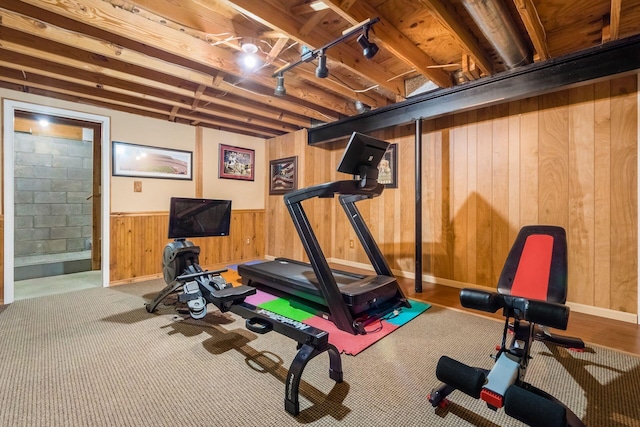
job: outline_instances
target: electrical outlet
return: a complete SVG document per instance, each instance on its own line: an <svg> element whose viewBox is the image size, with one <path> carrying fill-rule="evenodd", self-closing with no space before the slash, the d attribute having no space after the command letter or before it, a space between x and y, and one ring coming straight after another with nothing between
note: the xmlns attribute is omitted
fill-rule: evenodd
<svg viewBox="0 0 640 427"><path fill-rule="evenodd" d="M141 192L142 190L142 182L140 181L134 181L134 192Z"/></svg>
<svg viewBox="0 0 640 427"><path fill-rule="evenodd" d="M354 248L354 241L352 238L349 242L349 244L350 248Z"/></svg>
<svg viewBox="0 0 640 427"><path fill-rule="evenodd" d="M249 245L250 244L250 240L248 237L246 240L246 244Z"/></svg>

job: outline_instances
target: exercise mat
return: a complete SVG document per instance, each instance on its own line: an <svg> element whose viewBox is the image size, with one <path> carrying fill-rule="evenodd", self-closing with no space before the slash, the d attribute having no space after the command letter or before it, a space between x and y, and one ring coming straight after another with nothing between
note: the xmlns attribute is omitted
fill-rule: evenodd
<svg viewBox="0 0 640 427"><path fill-rule="evenodd" d="M275 296L263 291L258 290L256 294L249 297L244 301L248 303L272 312L320 329L329 333L329 342L335 346L342 353L349 355L356 355L410 321L428 309L430 305L426 303L413 300L410 300L411 308L403 307L366 327L367 334L361 335L355 335L338 329L334 323L317 315L314 309L298 303L293 307L288 299ZM223 275L227 281L235 286L239 285L241 281L236 265L230 265Z"/></svg>

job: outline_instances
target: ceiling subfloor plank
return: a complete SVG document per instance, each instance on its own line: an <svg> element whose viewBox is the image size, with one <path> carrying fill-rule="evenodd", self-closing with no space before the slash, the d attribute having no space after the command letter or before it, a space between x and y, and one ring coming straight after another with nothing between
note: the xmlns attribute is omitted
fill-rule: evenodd
<svg viewBox="0 0 640 427"><path fill-rule="evenodd" d="M447 5L440 0L420 0L421 3L426 5L430 10L433 16L448 30L452 37L456 40L463 50L467 52L478 66L485 74L490 75L493 73L493 64L488 54L480 45L476 39L467 28L459 19L456 14L451 11Z"/></svg>

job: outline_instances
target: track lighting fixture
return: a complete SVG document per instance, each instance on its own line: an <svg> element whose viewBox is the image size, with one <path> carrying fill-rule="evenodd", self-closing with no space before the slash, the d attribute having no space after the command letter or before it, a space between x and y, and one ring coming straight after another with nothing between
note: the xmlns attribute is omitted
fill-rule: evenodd
<svg viewBox="0 0 640 427"><path fill-rule="evenodd" d="M363 55L364 55L366 59L370 59L374 57L379 50L378 46L374 43L370 42L368 38L368 26L363 33L357 39L358 44L362 47L363 51Z"/></svg>
<svg viewBox="0 0 640 427"><path fill-rule="evenodd" d="M271 76L277 78L277 84L275 90L275 95L282 96L286 94L284 83L284 72L285 72L303 63L310 62L317 58L318 62L315 75L319 78L325 78L329 76L329 72L327 65L326 50L335 45L363 31L357 39L357 41L363 49L363 54L367 59L371 59L379 50L378 46L374 43L369 41L368 36L369 29L376 23L380 21L377 17L373 19L368 19L343 32L342 36L324 46L314 50L304 49L301 55L301 59L294 63L290 63L278 69Z"/></svg>
<svg viewBox="0 0 640 427"><path fill-rule="evenodd" d="M318 56L318 65L316 69L316 77L320 78L324 78L328 77L329 73L328 69L326 65L326 55L324 51L321 51Z"/></svg>
<svg viewBox="0 0 640 427"><path fill-rule="evenodd" d="M284 75L280 73L277 77L277 84L275 90L274 95L278 96L282 96L286 95L286 89L284 86Z"/></svg>

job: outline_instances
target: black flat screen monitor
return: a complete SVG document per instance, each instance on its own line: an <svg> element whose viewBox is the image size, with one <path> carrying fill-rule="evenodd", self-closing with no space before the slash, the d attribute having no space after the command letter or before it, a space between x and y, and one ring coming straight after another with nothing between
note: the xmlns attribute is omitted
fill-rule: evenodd
<svg viewBox="0 0 640 427"><path fill-rule="evenodd" d="M229 234L231 213L231 200L221 200L190 198L184 198L172 197L170 202L168 238L173 239L182 239L192 237L226 236Z"/></svg>
<svg viewBox="0 0 640 427"><path fill-rule="evenodd" d="M388 142L357 132L353 132L347 145L345 151L337 169L337 171L353 175L357 175L364 179L363 173L366 173L367 177L377 179L377 168L389 145ZM375 177L369 174L375 171Z"/></svg>

